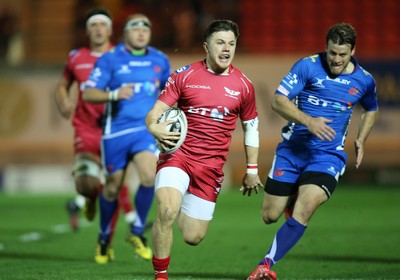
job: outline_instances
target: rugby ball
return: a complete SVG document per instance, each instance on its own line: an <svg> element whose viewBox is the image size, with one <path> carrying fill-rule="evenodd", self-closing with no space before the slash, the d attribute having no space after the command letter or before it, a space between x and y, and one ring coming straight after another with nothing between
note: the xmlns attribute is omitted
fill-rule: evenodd
<svg viewBox="0 0 400 280"><path fill-rule="evenodd" d="M184 112L180 109L175 107L171 107L161 115L162 116L158 119L158 123L162 123L168 120L175 120L165 128L170 132L180 132L180 139L176 141L175 140L176 146L172 147L172 145L169 149L165 150L161 147L160 143L156 140L157 146L161 153L171 154L172 153L176 151L183 143L186 137L188 127L187 124L187 120Z"/></svg>

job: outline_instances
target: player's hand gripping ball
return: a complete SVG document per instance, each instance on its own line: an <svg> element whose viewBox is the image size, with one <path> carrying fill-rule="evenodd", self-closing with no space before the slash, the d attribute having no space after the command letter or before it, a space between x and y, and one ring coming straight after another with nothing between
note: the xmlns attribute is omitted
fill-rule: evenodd
<svg viewBox="0 0 400 280"><path fill-rule="evenodd" d="M174 121L165 128L170 132L180 132L180 139L176 141L173 141L177 144L173 147L171 146L168 150L164 150L161 146L157 139L156 142L158 149L163 153L170 154L176 151L183 143L186 137L188 126L186 117L184 113L181 109L175 107L171 107L161 115L162 116L158 119L158 123L162 123L168 120L172 120Z"/></svg>

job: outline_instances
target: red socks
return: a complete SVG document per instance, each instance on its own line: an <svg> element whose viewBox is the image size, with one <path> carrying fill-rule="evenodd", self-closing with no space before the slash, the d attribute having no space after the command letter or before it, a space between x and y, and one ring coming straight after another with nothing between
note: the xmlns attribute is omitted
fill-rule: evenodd
<svg viewBox="0 0 400 280"><path fill-rule="evenodd" d="M153 255L152 261L156 276L155 279L168 279L167 272L166 274L170 261L170 256L166 257L168 258L159 259L157 258Z"/></svg>
<svg viewBox="0 0 400 280"><path fill-rule="evenodd" d="M119 205L122 207L125 214L130 212L133 211L133 207L132 205L128 187L124 184L121 188L118 199Z"/></svg>

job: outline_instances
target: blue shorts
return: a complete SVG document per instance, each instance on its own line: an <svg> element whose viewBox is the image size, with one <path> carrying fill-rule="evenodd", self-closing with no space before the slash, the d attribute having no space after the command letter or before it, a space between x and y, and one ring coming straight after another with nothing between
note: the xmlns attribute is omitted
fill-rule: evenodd
<svg viewBox="0 0 400 280"><path fill-rule="evenodd" d="M113 137L107 136L108 137L103 136L101 149L102 149L102 160L104 168L107 174L111 174L118 170L125 169L132 158L135 154L144 151L148 151L153 153L157 153L157 149L154 137L150 134L146 128L144 128L136 131L125 134L119 135Z"/></svg>
<svg viewBox="0 0 400 280"><path fill-rule="evenodd" d="M326 188L325 190L329 196L333 191L339 178L345 172L345 163L343 155L344 151L337 151L333 152L317 150L309 150L303 147L297 146L291 146L286 143L280 143L277 148L271 169L269 173L265 191L272 194L279 195L289 195L294 193L301 184L310 183L318 185L322 188Z"/></svg>

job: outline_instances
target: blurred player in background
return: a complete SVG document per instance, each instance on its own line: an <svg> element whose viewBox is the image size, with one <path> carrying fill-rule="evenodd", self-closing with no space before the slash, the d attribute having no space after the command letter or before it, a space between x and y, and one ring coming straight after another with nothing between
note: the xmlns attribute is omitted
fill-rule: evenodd
<svg viewBox="0 0 400 280"><path fill-rule="evenodd" d="M292 213L278 231L268 252L247 280L276 279L276 274L269 269L286 254L301 238L312 216L319 206L328 200L334 191L339 178L344 172L347 159L344 146L347 130L355 103L359 103L364 109L355 142L356 168L359 168L363 158L365 143L377 118L378 107L375 82L371 74L361 67L354 57L356 42L356 32L352 26L346 23L338 23L329 29L326 36L326 52L310 56L299 60L282 80L272 100L272 109L290 122L282 130L283 141L278 144L272 166L267 179L262 206L262 218L267 225L276 222L284 211L291 196L297 196Z"/></svg>
<svg viewBox="0 0 400 280"><path fill-rule="evenodd" d="M153 265L155 272L155 280L168 279L167 272L173 240L173 225L176 219L185 242L191 245L198 245L207 233L209 224L212 219L216 203L224 177L223 169L228 151L232 133L235 129L237 118L241 119L244 131L244 147L247 165L247 172L244 176L241 190L251 193L253 189L258 193L258 187L262 186L257 171L259 138L258 129L258 114L256 108L254 86L240 71L231 64L234 58L239 31L236 23L228 20L218 20L211 23L205 31L205 41L203 45L206 55L205 60L193 63L177 70L168 80L167 86L146 118L148 129L164 147L175 146L174 141L179 139L179 132L166 132L165 127L168 122L158 124L157 120L166 110L176 104L187 115L188 127L187 137L181 147L172 154L161 154L158 162L156 180L157 216L153 225L153 244L154 248Z"/></svg>
<svg viewBox="0 0 400 280"><path fill-rule="evenodd" d="M112 20L107 10L99 8L94 8L87 13L86 25L90 48L83 47L70 52L62 75L55 93L57 106L61 114L64 118L69 119L73 116L72 121L75 133L74 140L75 165L73 169L73 175L75 178L76 189L79 194L75 199L68 201L67 206L70 215L71 225L74 230L78 229L78 212L82 209L87 219L91 221L95 218L96 208L96 199L103 180L102 177L100 155L100 145L102 129L101 124L105 108L104 104L93 104L82 101L82 91L85 83L96 61L100 56L111 48L110 38L112 33ZM128 188L125 184L120 196L120 205L123 209L125 213L125 217L128 223L132 223L136 215L131 204L129 194ZM72 88L75 81L77 83L79 91L76 104L71 96ZM112 233L118 216L117 211L111 230Z"/></svg>
<svg viewBox="0 0 400 280"><path fill-rule="evenodd" d="M103 165L106 169L106 183L100 195L100 231L98 241L98 251L96 257L97 262L108 263L110 259L107 253L110 240L110 225L118 205L117 200L121 185L124 180L129 162L133 162L137 169L141 183L135 197L135 204L137 212L137 218L131 227L127 240L134 246L136 254L149 261L152 256L152 252L143 235L144 228L154 195L154 181L156 168L157 150L154 137L149 133L145 124L145 117L156 101L159 93L163 89L171 70L169 59L165 54L149 45L151 37L152 26L150 21L144 14L136 14L128 17L124 31L124 41L102 56L98 61L88 80L83 96L84 100L96 103L107 103L102 139Z"/></svg>

